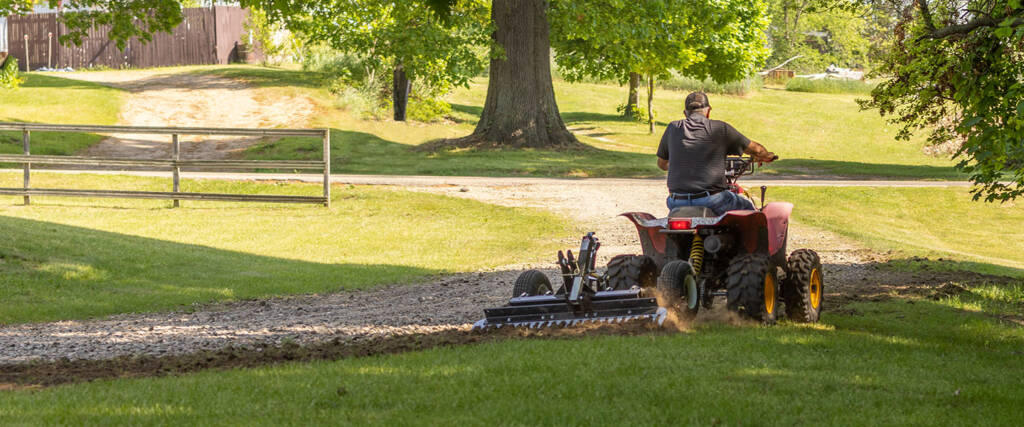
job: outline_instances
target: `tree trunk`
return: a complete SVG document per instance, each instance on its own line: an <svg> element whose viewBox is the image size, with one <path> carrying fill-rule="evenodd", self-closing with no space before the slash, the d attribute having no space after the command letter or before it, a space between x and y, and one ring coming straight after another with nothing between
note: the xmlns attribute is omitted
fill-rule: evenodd
<svg viewBox="0 0 1024 427"><path fill-rule="evenodd" d="M550 53L549 26L546 14L548 0L494 0L492 4L492 19L496 27L493 37L496 43L504 49L504 57L491 59L487 96L481 116L474 133L464 138L445 141L431 145L469 147L585 148L566 127L561 117L555 100L550 69Z"/></svg>
<svg viewBox="0 0 1024 427"><path fill-rule="evenodd" d="M648 90L647 107L648 111L649 133L652 134L654 133L653 110L652 106L654 85L653 75L648 75Z"/></svg>
<svg viewBox="0 0 1024 427"><path fill-rule="evenodd" d="M407 110L409 94L411 90L411 83L406 74L403 66L400 64L395 67L393 75L393 85L392 90L394 121L405 121Z"/></svg>
<svg viewBox="0 0 1024 427"><path fill-rule="evenodd" d="M623 113L625 117L633 117L638 106L638 94L641 77L640 73L630 72L629 75L629 93L625 109Z"/></svg>

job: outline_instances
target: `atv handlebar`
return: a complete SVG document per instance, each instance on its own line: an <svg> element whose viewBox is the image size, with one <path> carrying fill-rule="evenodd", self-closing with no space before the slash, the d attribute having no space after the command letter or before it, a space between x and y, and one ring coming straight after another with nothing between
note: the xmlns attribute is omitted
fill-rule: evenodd
<svg viewBox="0 0 1024 427"><path fill-rule="evenodd" d="M755 162L759 164L766 163L759 161L755 161L753 156L726 156L726 177L731 184L735 184L736 181L740 176L753 174L755 170ZM777 160L779 157L775 154L769 162Z"/></svg>

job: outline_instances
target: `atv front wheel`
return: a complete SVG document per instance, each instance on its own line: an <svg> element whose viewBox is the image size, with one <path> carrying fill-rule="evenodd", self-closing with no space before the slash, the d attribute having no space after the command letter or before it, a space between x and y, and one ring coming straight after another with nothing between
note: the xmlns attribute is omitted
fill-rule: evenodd
<svg viewBox="0 0 1024 427"><path fill-rule="evenodd" d="M657 274L657 268L652 258L642 255L619 255L612 258L609 262L607 268L607 279L606 283L608 287L614 290L628 290L635 286L641 288L646 288L656 286Z"/></svg>
<svg viewBox="0 0 1024 427"><path fill-rule="evenodd" d="M677 312L680 318L684 320L691 320L696 317L700 307L700 296L693 268L688 261L676 260L666 264L657 280L657 288L668 308Z"/></svg>
<svg viewBox="0 0 1024 427"><path fill-rule="evenodd" d="M787 318L794 321L812 323L819 320L823 295L823 275L820 259L815 251L807 249L801 249L793 252L790 256L787 263L787 275L782 285L782 294L785 305Z"/></svg>
<svg viewBox="0 0 1024 427"><path fill-rule="evenodd" d="M530 296L543 295L551 292L552 288L549 280L545 274L537 270L527 270L520 274L514 284L512 297Z"/></svg>
<svg viewBox="0 0 1024 427"><path fill-rule="evenodd" d="M776 320L779 287L777 281L775 268L767 255L759 254L742 254L735 257L729 264L726 281L727 285L727 309L737 312L742 316L768 324L774 324Z"/></svg>

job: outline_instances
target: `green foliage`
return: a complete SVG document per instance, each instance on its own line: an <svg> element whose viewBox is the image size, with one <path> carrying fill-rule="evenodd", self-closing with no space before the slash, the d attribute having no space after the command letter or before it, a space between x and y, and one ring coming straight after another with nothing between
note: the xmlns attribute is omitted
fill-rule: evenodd
<svg viewBox="0 0 1024 427"><path fill-rule="evenodd" d="M767 24L765 1L742 1L736 0L687 2L675 0L606 1L590 0L556 0L551 3L548 16L551 27L551 42L561 74L572 82L588 77L626 81L630 72L666 78L671 70L702 79L709 77L721 82L738 80L748 76L766 56L764 30Z"/></svg>
<svg viewBox="0 0 1024 427"><path fill-rule="evenodd" d="M745 95L757 90L759 87L763 86L763 80L758 76L749 77L741 80L720 83L712 79L699 80L694 78L680 75L677 73L673 73L670 77L659 81L657 85L662 88L687 92L700 91L711 94L741 95Z"/></svg>
<svg viewBox="0 0 1024 427"><path fill-rule="evenodd" d="M885 39L871 40L886 32L872 18L885 16L878 8L849 0L772 0L771 8L772 21L770 35L772 54L766 64L772 66L798 55L803 55L786 66L801 72L821 72L831 64L848 68L863 68L868 66L869 53L880 48Z"/></svg>
<svg viewBox="0 0 1024 427"><path fill-rule="evenodd" d="M452 113L452 108L450 104L440 99L426 97L428 98L414 98L409 101L407 113L409 119L421 122L435 122L440 120Z"/></svg>
<svg viewBox="0 0 1024 427"><path fill-rule="evenodd" d="M646 122L648 119L648 113L645 108L638 106L631 106L627 104L621 104L616 107L616 112L621 116L629 118L631 120L638 122Z"/></svg>
<svg viewBox="0 0 1024 427"><path fill-rule="evenodd" d="M287 60L298 60L302 51L300 42L289 33L281 32L285 29L280 22L273 22L268 19L266 11L254 8L249 10L249 20L244 24L265 56L265 63L278 63ZM287 34L282 40L276 38L276 34Z"/></svg>
<svg viewBox="0 0 1024 427"><path fill-rule="evenodd" d="M454 86L463 86L483 69L486 59L476 47L490 44L489 7L483 0L463 0L454 5L450 15L441 16L420 1L394 2L379 0L331 0L318 2L292 4L290 8L280 9L274 1L263 2L271 19L277 17L299 36L310 43L324 43L341 52L357 54L375 70L392 70L401 66L414 83L445 92Z"/></svg>
<svg viewBox="0 0 1024 427"><path fill-rule="evenodd" d="M804 78L792 78L786 84L786 90L800 92L831 93L865 94L870 94L877 85L867 83L862 81L834 79L819 79L815 80Z"/></svg>
<svg viewBox="0 0 1024 427"><path fill-rule="evenodd" d="M976 11L968 14L959 13L966 7L955 1L919 2L900 20L892 53L886 57L876 74L887 77L873 92L871 100L863 103L862 107L875 108L901 127L898 137L905 139L917 131L927 131L929 143L940 144L957 139L965 141L957 152L958 167L969 174L976 185L975 198L990 201L1006 201L1024 195L1024 79L1024 8L1019 0L990 1L968 1L966 8Z"/></svg>
<svg viewBox="0 0 1024 427"><path fill-rule="evenodd" d="M0 62L0 88L9 89L17 89L23 81L19 76L18 62L16 58L11 57L7 57L4 62Z"/></svg>

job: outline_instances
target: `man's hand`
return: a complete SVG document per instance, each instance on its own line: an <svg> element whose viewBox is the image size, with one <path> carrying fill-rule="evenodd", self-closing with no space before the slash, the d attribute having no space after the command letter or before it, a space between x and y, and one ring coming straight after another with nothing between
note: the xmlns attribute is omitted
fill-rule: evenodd
<svg viewBox="0 0 1024 427"><path fill-rule="evenodd" d="M767 149L762 145L752 140L744 153L752 156L754 161L757 161L760 165L771 162L777 159L778 157L775 153L767 151Z"/></svg>

